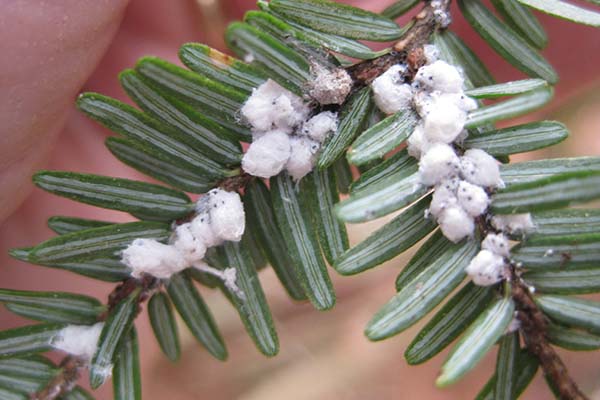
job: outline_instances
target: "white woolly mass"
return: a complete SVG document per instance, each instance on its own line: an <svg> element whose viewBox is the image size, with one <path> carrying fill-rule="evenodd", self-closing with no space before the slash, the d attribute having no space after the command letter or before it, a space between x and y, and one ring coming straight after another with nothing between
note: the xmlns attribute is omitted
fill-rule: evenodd
<svg viewBox="0 0 600 400"><path fill-rule="evenodd" d="M338 114L328 111L317 114L304 123L301 130L301 134L307 136L316 142L323 143L327 137L336 132L338 123Z"/></svg>
<svg viewBox="0 0 600 400"><path fill-rule="evenodd" d="M429 186L437 184L447 178L455 175L458 173L460 166L460 161L453 148L446 144L441 143L433 144L422 157L419 163L419 174L421 182L422 183Z"/></svg>
<svg viewBox="0 0 600 400"><path fill-rule="evenodd" d="M456 190L453 190L450 185L445 185L442 183L436 187L434 192L432 198L429 209L429 213L435 217L438 218L443 211L447 208L452 206L456 206L458 202L456 195Z"/></svg>
<svg viewBox="0 0 600 400"><path fill-rule="evenodd" d="M181 271L189 266L183 254L173 246L164 244L153 239L137 238L122 252L122 262L127 266L132 269L131 275L137 279L146 273L160 279L167 279L173 274Z"/></svg>
<svg viewBox="0 0 600 400"><path fill-rule="evenodd" d="M300 97L287 90L274 81L270 79L255 89L241 109L241 113L254 129L260 131L266 131L278 128L285 129L290 131L296 126L306 119L309 112L309 108Z"/></svg>
<svg viewBox="0 0 600 400"><path fill-rule="evenodd" d="M494 215L491 221L492 225L497 229L511 234L521 234L526 233L535 229L535 224L534 224L530 213L524 214L500 215Z"/></svg>
<svg viewBox="0 0 600 400"><path fill-rule="evenodd" d="M477 101L464 94L464 80L460 70L444 61L438 59L440 53L434 45L425 45L423 51L427 64L418 70L412 83L413 95L412 104L422 119L406 142L409 155L419 159L419 176L421 185L436 186L427 214L436 218L443 234L451 241L457 242L473 234L475 227L474 218L484 214L491 203L485 187L497 187L502 185L497 161L482 150L468 150L460 159L453 145L462 143L469 133L464 129L468 112L478 107ZM449 18L440 7L440 18ZM396 72L395 78L400 80L400 73Z"/></svg>
<svg viewBox="0 0 600 400"><path fill-rule="evenodd" d="M464 129L468 112L478 108L478 102L464 94L464 79L459 69L439 59L439 50L433 45L426 45L423 49L426 65L418 69L410 89L403 81L403 74L407 71L405 66L395 65L371 83L375 101L381 111L390 114L408 107L410 101L421 119L407 141L407 153L419 160L419 178L421 184L435 187L430 207L425 214L435 217L444 236L454 243L473 235L475 228L475 218L485 213L491 202L485 188L495 188L503 185L500 175L499 163L485 151L478 149L468 149L460 159L453 146L462 143L468 135L468 131ZM482 249L467 267L467 271L476 285L491 285L504 278L506 257L510 255L508 239L503 235L489 234L482 244ZM523 229L531 223L525 219L504 220L493 217L500 229ZM431 0L437 23L444 25L449 23L450 17L439 0Z"/></svg>
<svg viewBox="0 0 600 400"><path fill-rule="evenodd" d="M209 198L208 202L211 227L216 236L224 240L233 241L240 241L245 229L245 214L243 205L240 197L237 192L230 192L220 189L213 189L208 194Z"/></svg>
<svg viewBox="0 0 600 400"><path fill-rule="evenodd" d="M185 223L175 227L174 236L171 243L179 252L183 254L184 258L188 264L201 260L205 255L207 247L203 241L196 238L191 229L191 223Z"/></svg>
<svg viewBox="0 0 600 400"><path fill-rule="evenodd" d="M211 220L210 215L208 212L208 207L207 207L203 211L198 214L190 223L190 230L196 239L203 243L207 248L217 246L223 243L223 239L216 234L215 233L211 225ZM206 200L208 200L208 197L209 196L205 196ZM208 206L208 201L205 203Z"/></svg>
<svg viewBox="0 0 600 400"><path fill-rule="evenodd" d="M383 112L387 114L392 114L404 109L409 108L413 97L413 90L411 85L403 83L402 75L406 70L406 66L398 64L391 67L384 73L378 77L372 82L371 86L374 96L374 100L378 108Z"/></svg>
<svg viewBox="0 0 600 400"><path fill-rule="evenodd" d="M248 174L268 179L286 169L295 180L299 180L310 172L314 167L316 154L327 137L336 132L338 120L337 114L329 111L322 112L308 119L310 109L303 103L301 98L283 88L273 81L269 80L256 89L242 108L242 113L253 127L253 140L242 159L242 168ZM352 87L352 80L344 69L330 71L314 65L312 71L316 78L312 83L310 94L322 104L342 103ZM347 91L341 86L349 86Z"/></svg>
<svg viewBox="0 0 600 400"><path fill-rule="evenodd" d="M432 143L426 138L424 129L422 124L418 124L412 133L408 138L407 143L407 150L409 155L418 159L431 147Z"/></svg>
<svg viewBox="0 0 600 400"><path fill-rule="evenodd" d="M277 128L278 129L274 129L266 131L253 130L251 133L252 133L252 137L253 141L256 141L264 136L268 134L289 135L289 130Z"/></svg>
<svg viewBox="0 0 600 400"><path fill-rule="evenodd" d="M505 274L505 266L506 264L503 257L488 250L483 249L471 261L466 270L467 274L471 277L473 283L479 286L489 286L498 282L504 278Z"/></svg>
<svg viewBox="0 0 600 400"><path fill-rule="evenodd" d="M245 229L245 215L241 198L237 192L230 192L220 189L214 189L198 201L196 207L198 213L191 221L177 226L174 231L169 244L163 244L153 239L137 238L122 253L122 262L132 270L131 275L138 278L144 274L148 274L160 279L166 279L196 263L201 263L208 247L212 247L221 244L224 240L235 241L240 241Z"/></svg>
<svg viewBox="0 0 600 400"><path fill-rule="evenodd" d="M447 95L454 98L454 101L461 110L467 112L477 109L478 107L477 101L474 99L465 95L466 94L462 93L450 94Z"/></svg>
<svg viewBox="0 0 600 400"><path fill-rule="evenodd" d="M427 44L423 46L423 51L425 59L427 64L431 64L438 60L440 53L438 48L434 45L431 44Z"/></svg>
<svg viewBox="0 0 600 400"><path fill-rule="evenodd" d="M429 141L434 142L450 143L454 141L463 130L464 125L466 121L466 112L462 110L457 102L457 97L452 95L442 94L443 95L432 96L430 105L424 107L425 111L424 122L424 127L425 133Z"/></svg>
<svg viewBox="0 0 600 400"><path fill-rule="evenodd" d="M437 61L419 68L413 82L417 88L425 88L431 91L439 91L445 93L457 93L462 91L464 80L457 68L442 60L437 60Z"/></svg>
<svg viewBox="0 0 600 400"><path fill-rule="evenodd" d="M310 82L309 95L321 105L334 104L342 104L350 92L353 86L353 80L347 71L343 68L337 68L333 70L329 70L315 63L310 70L313 74L313 78Z"/></svg>
<svg viewBox="0 0 600 400"><path fill-rule="evenodd" d="M441 182L440 183L436 188L439 187L443 187L446 189L451 191L456 194L457 191L460 183L461 182L459 178L455 176L452 177L447 179Z"/></svg>
<svg viewBox="0 0 600 400"><path fill-rule="evenodd" d="M436 24L442 28L446 28L450 25L452 21L451 14L446 9L448 4L439 0L431 0L430 6L433 10L433 13Z"/></svg>
<svg viewBox="0 0 600 400"><path fill-rule="evenodd" d="M509 257L510 253L510 250L508 238L504 234L499 234L489 233L481 243L481 248L492 252L497 255L505 257Z"/></svg>
<svg viewBox="0 0 600 400"><path fill-rule="evenodd" d="M431 93L427 91L415 91L413 98L413 105L415 109L421 118L424 118L428 113L432 111L431 105L433 100L433 97Z"/></svg>
<svg viewBox="0 0 600 400"><path fill-rule="evenodd" d="M480 149L470 149L466 151L461 159L461 171L464 179L476 185L487 187L500 187L504 185L500 175L499 162L486 152Z"/></svg>
<svg viewBox="0 0 600 400"><path fill-rule="evenodd" d="M465 181L461 181L458 187L457 194L458 201L460 205L467 213L473 217L476 217L484 213L490 203L489 197L483 188Z"/></svg>
<svg viewBox="0 0 600 400"><path fill-rule="evenodd" d="M96 352L98 340L104 324L102 321L93 325L68 325L59 331L51 340L50 344L53 348L75 356L80 357L86 361L90 361Z"/></svg>
<svg viewBox="0 0 600 400"><path fill-rule="evenodd" d="M311 140L306 137L292 137L290 140L292 149L290 157L285 167L289 174L296 182L312 171L316 161L316 154L318 151L320 146L318 142Z"/></svg>
<svg viewBox="0 0 600 400"><path fill-rule="evenodd" d="M444 102L452 104L461 111L466 112L476 109L478 105L476 100L465 95L464 92L454 93L431 92L425 91L419 91L414 94L413 101L416 110L421 117L425 117L432 112L436 112L439 107L444 105ZM434 102L441 97L444 101L438 105Z"/></svg>
<svg viewBox="0 0 600 400"><path fill-rule="evenodd" d="M475 228L474 219L468 215L465 210L458 206L447 206L440 214L437 221L444 236L455 244L464 238L472 235Z"/></svg>
<svg viewBox="0 0 600 400"><path fill-rule="evenodd" d="M276 175L282 171L291 154L290 137L281 131L277 130L265 134L252 142L243 157L242 162L242 166L243 170L251 175L264 178L268 178Z"/></svg>

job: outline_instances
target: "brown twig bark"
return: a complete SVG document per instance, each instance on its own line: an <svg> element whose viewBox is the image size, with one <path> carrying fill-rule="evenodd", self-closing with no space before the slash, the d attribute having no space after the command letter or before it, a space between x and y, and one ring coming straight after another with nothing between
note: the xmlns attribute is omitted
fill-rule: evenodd
<svg viewBox="0 0 600 400"><path fill-rule="evenodd" d="M528 351L537 358L544 373L559 395L561 399L568 400L582 400L589 399L581 391L575 382L569 374L567 369L563 362L546 338L546 334L548 323L544 314L537 306L533 299L527 286L517 275L513 268L511 279L512 292L512 297L515 303L517 311L517 317L520 322L520 330L524 338Z"/></svg>
<svg viewBox="0 0 600 400"><path fill-rule="evenodd" d="M55 377L40 391L30 396L31 400L53 400L71 391L75 386L80 377L81 371L87 363L79 357L71 356L66 356L59 365L62 370L60 374Z"/></svg>
<svg viewBox="0 0 600 400"><path fill-rule="evenodd" d="M430 1L423 8L412 20L409 24L409 27L400 39L395 43L391 52L375 59L361 62L350 66L347 70L350 74L355 82L355 86L360 87L368 85L376 78L383 73L393 65L400 63L406 63L409 67L409 75L413 75L419 67L423 65L425 61L423 55L422 49L424 45L428 43L432 34L443 27L439 25L438 17L436 15L436 10L441 10L448 14L451 0L444 0L439 3L437 8L432 6Z"/></svg>
<svg viewBox="0 0 600 400"><path fill-rule="evenodd" d="M147 274L139 278L129 278L117 286L115 288L108 296L107 309L104 313L99 316L99 321L105 320L108 315L117 305L131 294L136 289L140 288L141 290L138 300L138 314L141 310L141 304L147 300L151 294L159 288L161 284L160 280Z"/></svg>
<svg viewBox="0 0 600 400"><path fill-rule="evenodd" d="M225 191L237 191L245 189L246 185L250 183L255 177L243 171L240 175L227 178L222 181L217 185Z"/></svg>

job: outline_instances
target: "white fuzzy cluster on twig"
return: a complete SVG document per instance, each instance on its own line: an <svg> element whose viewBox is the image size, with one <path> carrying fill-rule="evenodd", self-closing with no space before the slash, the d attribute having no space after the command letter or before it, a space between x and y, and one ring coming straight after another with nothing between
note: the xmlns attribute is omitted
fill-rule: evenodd
<svg viewBox="0 0 600 400"><path fill-rule="evenodd" d="M413 107L421 118L407 142L408 153L419 160L419 178L422 185L434 188L434 194L426 216L435 218L446 238L455 243L472 236L475 230L475 219L485 214L490 204L489 192L504 185L500 176L499 163L491 155L480 149L468 149L461 155L456 150L469 133L464 129L468 112L478 107L477 102L465 95L463 73L456 67L438 59L439 51L434 45L427 45L423 48L426 64L418 70L411 83L406 82L407 65L399 64L392 67L372 82L373 96L379 109L389 115ZM489 234L482 243L482 249L468 266L467 271L476 285L491 285L505 278L510 253L507 237L503 234ZM491 222L498 230L509 233L524 232L532 228L531 218L529 214L513 216L494 216Z"/></svg>
<svg viewBox="0 0 600 400"><path fill-rule="evenodd" d="M480 251L470 262L466 269L467 273L475 284L481 286L487 286L492 285L502 280L508 276L507 265L506 259L510 256L510 249L508 239L504 234L499 234L489 233L482 242Z"/></svg>
<svg viewBox="0 0 600 400"><path fill-rule="evenodd" d="M417 71L411 84L404 82L405 65L397 65L392 67L372 83L376 103L381 110L389 114L413 107L422 119L408 140L408 153L419 160L419 176L421 184L436 188L428 214L435 218L445 236L454 243L473 234L475 228L474 219L485 212L489 204L489 197L486 191L487 187L496 187L502 184L497 161L482 150L476 149L468 150L460 157L453 144L459 143L468 135L464 128L468 111L476 108L478 103L464 94L464 80L459 69L437 58L437 49L430 45L425 47L424 52L427 63Z"/></svg>
<svg viewBox="0 0 600 400"><path fill-rule="evenodd" d="M264 178L268 178L276 175L285 169L297 181L304 177L313 169L316 162L317 154L325 140L337 130L337 114L329 111L322 112L311 117L309 105L300 97L292 93L272 80L268 80L253 91L241 110L242 115L252 128L253 140L242 160L242 167L247 174ZM322 84L313 86L313 91L320 87L324 91L330 91L324 86L335 86L336 76L320 77ZM325 92L320 95L326 96Z"/></svg>
<svg viewBox="0 0 600 400"><path fill-rule="evenodd" d="M146 273L160 279L168 279L173 275L189 267L201 266L201 270L209 267L202 261L208 248L220 245L225 241L240 241L245 229L245 215L243 205L239 194L235 192L230 192L220 189L213 189L198 201L196 207L197 215L190 221L176 226L168 245L153 239L139 238L134 240L122 253L122 262L132 270L131 275L138 278ZM231 291L243 298L243 294L235 284L235 268L228 268L218 274L211 270L212 274L220 277Z"/></svg>
<svg viewBox="0 0 600 400"><path fill-rule="evenodd" d="M92 359L97 349L98 342L104 323L100 322L93 325L68 325L62 329L51 339L50 344L54 349L76 356L88 362Z"/></svg>
<svg viewBox="0 0 600 400"><path fill-rule="evenodd" d="M336 68L332 70L326 68L314 62L311 66L312 79L309 83L308 95L322 105L336 104L341 105L345 100L351 91L353 86L353 82L352 78L344 68Z"/></svg>
<svg viewBox="0 0 600 400"><path fill-rule="evenodd" d="M527 213L523 214L499 215L493 216L491 220L492 226L498 230L506 232L510 234L524 234L536 229L532 219L531 214Z"/></svg>
<svg viewBox="0 0 600 400"><path fill-rule="evenodd" d="M447 28L451 24L452 20L451 16L447 8L447 1L439 0L431 0L430 6L433 10L433 14L436 22L441 28Z"/></svg>

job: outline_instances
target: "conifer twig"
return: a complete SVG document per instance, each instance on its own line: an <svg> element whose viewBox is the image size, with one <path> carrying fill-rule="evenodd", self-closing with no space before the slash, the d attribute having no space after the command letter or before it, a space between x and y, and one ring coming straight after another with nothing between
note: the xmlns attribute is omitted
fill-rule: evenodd
<svg viewBox="0 0 600 400"><path fill-rule="evenodd" d="M548 323L545 317L532 298L529 289L526 285L516 274L513 267L511 276L512 288L512 297L515 303L517 311L517 317L520 323L520 330L523 335L525 342L530 353L534 355L539 361L544 374L556 390L561 399L570 400L584 400L589 398L582 393L575 382L569 374L567 369L564 363L550 344L546 338L546 334Z"/></svg>
<svg viewBox="0 0 600 400"><path fill-rule="evenodd" d="M85 366L86 362L82 358L69 355L64 358L59 365L61 369L61 373L56 376L41 390L35 393L30 396L31 400L53 400L70 392L75 386L81 375L81 371Z"/></svg>
<svg viewBox="0 0 600 400"><path fill-rule="evenodd" d="M30 396L31 400L54 400L72 391L80 377L82 369L86 367L87 361L79 357L68 355L62 359L59 365L61 372L49 382L44 388ZM117 285L113 291L109 294L107 304L107 310L98 316L98 321L104 321L115 307L137 288L141 288L141 292L138 298L138 306L149 298L153 292L160 287L161 281L149 275L145 275L141 278L130 278ZM142 309L138 308L138 314Z"/></svg>
<svg viewBox="0 0 600 400"><path fill-rule="evenodd" d="M424 64L422 49L423 45L427 44L432 34L439 29L445 28L439 22L438 11L442 11L449 15L449 8L452 0L442 0L437 2L437 6L433 5L433 1L427 3L419 13L408 23L409 27L399 40L395 43L391 52L375 59L361 62L350 66L347 70L350 74L355 82L355 86L366 86L393 65L406 62L409 65L411 73L415 73L418 68Z"/></svg>

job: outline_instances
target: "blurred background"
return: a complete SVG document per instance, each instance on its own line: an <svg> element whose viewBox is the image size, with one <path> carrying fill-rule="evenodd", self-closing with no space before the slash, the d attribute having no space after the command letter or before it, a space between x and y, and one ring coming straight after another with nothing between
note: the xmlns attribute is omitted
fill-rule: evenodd
<svg viewBox="0 0 600 400"><path fill-rule="evenodd" d="M8 258L7 249L35 244L52 236L44 221L52 215L66 215L125 222L131 217L54 197L32 187L28 177L38 168L70 170L139 179L141 175L114 159L102 145L108 132L76 112L73 105L76 94L85 89L127 100L117 81L118 72L133 65L140 56L155 55L176 62L177 48L186 41L200 41L224 50L222 33L227 23L240 17L254 5L252 1L200 0L66 0L53 2L0 0L0 48L5 56L0 61L0 265L0 287L17 289L37 289L80 292L105 299L113 286L64 272L30 265ZM270 360L256 352L235 312L219 292L201 289L224 335L230 356L227 362L216 361L194 341L185 327L180 326L183 348L181 361L173 365L161 354L151 332L146 312L138 318L144 399L261 399L315 400L344 399L472 399L493 372L496 354L491 354L459 383L442 391L433 384L446 353L421 366L409 367L402 354L422 324L387 341L371 344L362 334L366 321L394 294L394 279L409 257L411 252L363 274L346 279L331 272L339 299L335 309L321 314L307 304L294 304L284 293L271 270L261 271L261 282L269 300L281 342L281 354ZM600 37L597 30L539 15L549 34L549 48L544 52L561 76L554 101L545 109L518 122L544 118L561 120L571 130L571 138L545 152L521 155L516 159L600 154L600 75ZM594 399L600 399L600 358L597 353L560 352L582 389ZM523 77L488 48L454 9L455 22L452 27L481 56L499 82ZM352 244L360 241L393 216L365 224L349 226ZM539 373L523 396L526 400L552 398ZM21 325L26 322L2 309L0 313L0 330ZM377 12L391 4L391 0L348 2ZM109 383L95 393L99 399L112 399ZM412 14L399 20L402 25Z"/></svg>

